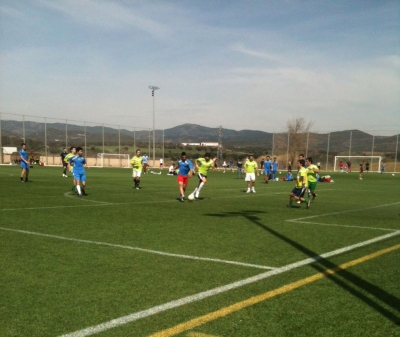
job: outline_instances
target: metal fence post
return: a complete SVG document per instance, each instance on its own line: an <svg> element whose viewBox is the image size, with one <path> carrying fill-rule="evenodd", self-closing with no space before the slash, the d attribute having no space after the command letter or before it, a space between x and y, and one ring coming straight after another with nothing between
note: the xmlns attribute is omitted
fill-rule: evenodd
<svg viewBox="0 0 400 337"><path fill-rule="evenodd" d="M326 171L328 171L328 165L329 151L330 135L330 133L328 133L327 149L327 153L326 164Z"/></svg>
<svg viewBox="0 0 400 337"><path fill-rule="evenodd" d="M396 145L395 154L394 170L395 173L396 171L397 157L398 149L399 133L397 135Z"/></svg>

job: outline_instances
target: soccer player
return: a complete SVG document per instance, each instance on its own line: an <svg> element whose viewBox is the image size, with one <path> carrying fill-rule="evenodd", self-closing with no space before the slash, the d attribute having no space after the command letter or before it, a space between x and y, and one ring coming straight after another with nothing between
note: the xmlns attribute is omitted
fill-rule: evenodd
<svg viewBox="0 0 400 337"><path fill-rule="evenodd" d="M66 173L67 173L68 163L65 162L65 158L67 155L68 154L66 148L63 148L63 153L62 151L60 155L61 159L61 162L63 166L63 177L68 177Z"/></svg>
<svg viewBox="0 0 400 337"><path fill-rule="evenodd" d="M276 157L274 157L274 159L272 163L272 176L273 180L276 180L276 174L278 169L278 165L279 165L276 159Z"/></svg>
<svg viewBox="0 0 400 337"><path fill-rule="evenodd" d="M242 160L239 158L237 162L237 168L238 178L240 179L242 178L243 164ZM215 167L216 169L216 165L215 163Z"/></svg>
<svg viewBox="0 0 400 337"><path fill-rule="evenodd" d="M163 158L160 158L159 162L160 168L161 170L163 167L163 163L164 165Z"/></svg>
<svg viewBox="0 0 400 337"><path fill-rule="evenodd" d="M250 155L248 160L246 161L244 166L245 180L247 183L247 189L246 193L250 193L250 191L254 193L256 193L255 188L255 175L259 176L259 174L258 169L257 171L258 166L254 159L253 155ZM252 185L251 190L250 189L250 185L251 187Z"/></svg>
<svg viewBox="0 0 400 337"><path fill-rule="evenodd" d="M178 177L177 182L178 180L180 194L179 199L182 203L184 200L184 194L186 190L186 188L188 184L188 177L192 177L193 171L193 165L190 160L187 159L187 156L185 152L181 152L181 158L178 162L175 168L175 170L179 169L178 173Z"/></svg>
<svg viewBox="0 0 400 337"><path fill-rule="evenodd" d="M347 164L347 172L350 172L351 174L351 162L349 159L346 164Z"/></svg>
<svg viewBox="0 0 400 337"><path fill-rule="evenodd" d="M383 162L381 164L381 174L385 173L386 169L386 164L387 163Z"/></svg>
<svg viewBox="0 0 400 337"><path fill-rule="evenodd" d="M78 193L78 197L82 197L82 195L86 195L85 191L86 183L86 177L85 168L87 168L87 165L86 160L83 156L83 151L82 147L77 147L76 150L76 155L70 158L70 162L73 163L74 168L73 171L74 178L76 182L76 188ZM82 184L82 189L81 186L81 182Z"/></svg>
<svg viewBox="0 0 400 337"><path fill-rule="evenodd" d="M317 195L315 192L316 187L317 183L317 179L316 174L320 172L319 171L318 167L312 163L312 159L313 158L309 157L306 159L307 173L308 189L312 196L312 200L314 200Z"/></svg>
<svg viewBox="0 0 400 337"><path fill-rule="evenodd" d="M359 179L362 180L363 171L364 163L365 162L361 162L359 165Z"/></svg>
<svg viewBox="0 0 400 337"><path fill-rule="evenodd" d="M64 159L64 163L67 163L68 171L70 171L70 172L74 178L73 184L72 191L76 191L76 182L75 178L73 174L73 162L71 163L70 159L75 156L76 152L76 148L73 146L71 146L70 149L70 153L66 155Z"/></svg>
<svg viewBox="0 0 400 337"><path fill-rule="evenodd" d="M289 205L288 203L287 207L292 207L292 204L293 200L297 200L301 202L305 202L307 206L306 205L306 209L310 207L311 201L306 199L303 197L308 185L307 178L307 169L303 166L305 166L305 162L302 158L302 160L298 160L298 169L296 181L296 185L295 187L290 194Z"/></svg>
<svg viewBox="0 0 400 337"><path fill-rule="evenodd" d="M207 181L207 177L209 169L215 167L215 164L216 158L211 159L210 153L205 153L204 158L198 158L195 162L195 166L196 170L198 173L199 182L198 187L194 190L193 194L197 200L199 198L199 194L201 190L206 183Z"/></svg>
<svg viewBox="0 0 400 337"><path fill-rule="evenodd" d="M365 168L367 175L369 172L370 164L368 160L365 164Z"/></svg>
<svg viewBox="0 0 400 337"><path fill-rule="evenodd" d="M270 172L271 174L271 161L270 156L267 156L265 161L264 161L263 165L264 175L265 173L264 179L265 183L268 183Z"/></svg>
<svg viewBox="0 0 400 337"><path fill-rule="evenodd" d="M130 162L132 166L133 170L133 171L132 175L135 186L136 189L139 190L140 180L141 175L142 171L142 167L144 169L148 167L143 163L143 159L145 156L140 156L142 150L138 149L136 151L136 155L132 157L132 158Z"/></svg>
<svg viewBox="0 0 400 337"><path fill-rule="evenodd" d="M147 174L147 167L149 166L148 162L149 158L145 152L143 156L142 155L142 159L143 173L146 174Z"/></svg>
<svg viewBox="0 0 400 337"><path fill-rule="evenodd" d="M24 176L25 178L25 182L28 182L29 170L30 166L28 160L28 154L26 150L26 144L24 143L21 144L21 149L19 150L20 164L22 170L21 172L20 181L23 182L24 182Z"/></svg>

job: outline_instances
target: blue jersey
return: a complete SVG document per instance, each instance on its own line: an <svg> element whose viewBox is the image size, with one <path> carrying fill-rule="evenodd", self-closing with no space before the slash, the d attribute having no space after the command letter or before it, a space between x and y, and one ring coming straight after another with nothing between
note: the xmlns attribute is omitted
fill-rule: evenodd
<svg viewBox="0 0 400 337"><path fill-rule="evenodd" d="M28 161L28 154L26 150L22 149L20 149L19 152L19 156L23 158L24 160Z"/></svg>
<svg viewBox="0 0 400 337"><path fill-rule="evenodd" d="M143 164L147 164L149 159L150 158L146 155L147 156L142 156L142 162Z"/></svg>
<svg viewBox="0 0 400 337"><path fill-rule="evenodd" d="M273 171L277 171L278 167L278 162L275 161L272 163Z"/></svg>
<svg viewBox="0 0 400 337"><path fill-rule="evenodd" d="M269 174L271 167L271 161L269 160L265 160L263 166L264 164L264 172L268 172Z"/></svg>
<svg viewBox="0 0 400 337"><path fill-rule="evenodd" d="M86 165L86 161L84 157L79 156L75 156L70 159L70 163L73 163L74 165L74 174L84 174L85 172L84 165Z"/></svg>
<svg viewBox="0 0 400 337"><path fill-rule="evenodd" d="M179 168L179 172L178 174L183 176L187 176L191 169L193 169L193 165L190 160L186 160L186 161L179 160L178 164Z"/></svg>

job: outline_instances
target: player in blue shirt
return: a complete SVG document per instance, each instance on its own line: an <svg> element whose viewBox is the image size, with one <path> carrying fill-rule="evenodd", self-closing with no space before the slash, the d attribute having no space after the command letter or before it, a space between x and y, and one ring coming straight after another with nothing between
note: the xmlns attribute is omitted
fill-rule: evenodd
<svg viewBox="0 0 400 337"><path fill-rule="evenodd" d="M29 169L28 154L26 150L26 144L24 143L21 144L21 149L19 150L20 164L22 170L20 178L21 182L24 182L24 175L25 177L25 182L29 181L28 180L29 173Z"/></svg>
<svg viewBox="0 0 400 337"><path fill-rule="evenodd" d="M73 174L74 174L74 178L76 181L76 187L78 192L78 196L82 198L82 194L86 195L85 191L86 183L86 177L85 168L87 168L87 164L85 158L82 156L83 152L82 147L77 147L76 150L76 155L70 159L71 164L73 163L74 167ZM80 183L82 183L82 190L80 184Z"/></svg>
<svg viewBox="0 0 400 337"><path fill-rule="evenodd" d="M193 165L190 160L187 159L187 156L185 152L182 152L181 157L175 168L175 170L179 169L178 174L178 178L177 180L179 185L180 195L179 199L182 203L184 200L184 195L186 188L188 184L188 177L192 177L193 171Z"/></svg>
<svg viewBox="0 0 400 337"><path fill-rule="evenodd" d="M274 181L276 179L276 175L278 168L278 162L276 161L276 157L274 157L274 161L272 163L272 177Z"/></svg>
<svg viewBox="0 0 400 337"><path fill-rule="evenodd" d="M271 174L271 163L270 156L267 156L266 160L264 160L263 165L264 175L265 173L264 179L265 183L268 183L270 172Z"/></svg>
<svg viewBox="0 0 400 337"><path fill-rule="evenodd" d="M146 174L147 174L147 167L150 165L148 164L149 158L145 152L144 155L142 157L142 161L143 173Z"/></svg>

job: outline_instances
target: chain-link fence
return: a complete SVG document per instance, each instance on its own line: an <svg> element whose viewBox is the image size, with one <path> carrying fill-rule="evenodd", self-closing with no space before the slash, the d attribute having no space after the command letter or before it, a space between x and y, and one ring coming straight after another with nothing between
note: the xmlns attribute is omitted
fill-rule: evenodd
<svg viewBox="0 0 400 337"><path fill-rule="evenodd" d="M150 166L159 167L159 158L163 158L166 165L179 157L179 152L185 149L190 157L196 158L206 150L216 154L216 148L206 148L199 146L184 147L180 144L173 144L170 139L165 143L165 130L155 130L155 153L153 153L153 132L151 128L122 125L115 125L73 120L0 113L0 164L18 163L18 150L22 142L26 143L31 159L46 165L61 165L61 159L60 155L64 147L69 151L70 146L82 146L90 166L104 166L127 167L127 156L132 157L138 147L150 157ZM301 153L306 157L311 156L315 164L319 162L322 170L334 171L335 156L340 156L344 162L353 161L353 169L359 165L360 158L352 158L358 156L364 156L363 162L369 161L371 171L380 171L379 161L375 156L381 156L387 172L395 172L400 171L399 159L399 131L393 131L391 136L373 136L384 133L376 130L363 132L358 130L321 133L312 132L302 133L290 133L286 132L268 133L256 132L254 137L245 139L245 145L241 146L239 137L235 137L231 129L226 135L222 134L222 142L224 146L222 154L222 160L231 161L240 158L244 159L248 153L253 153L259 162L268 155L276 157L281 170L287 169L289 160L295 166L298 157Z"/></svg>

